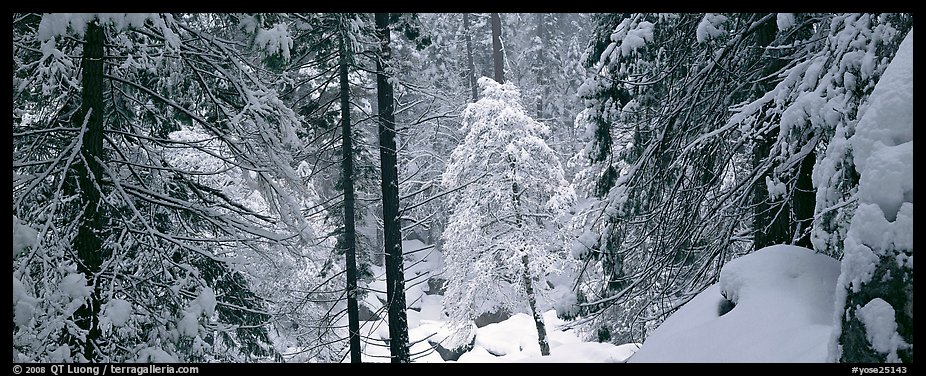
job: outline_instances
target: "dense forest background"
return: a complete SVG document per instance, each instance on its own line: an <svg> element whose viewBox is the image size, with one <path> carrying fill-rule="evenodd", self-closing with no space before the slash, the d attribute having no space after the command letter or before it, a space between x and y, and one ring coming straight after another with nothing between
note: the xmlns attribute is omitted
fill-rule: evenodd
<svg viewBox="0 0 926 376"><path fill-rule="evenodd" d="M891 60L912 59L912 14L713 14L407 13L50 14L12 14L13 280L13 362L304 362L452 360L480 345L477 329L525 314L539 355L547 355L563 329L586 341L616 344L642 343L664 320L720 280L726 263L772 245L796 245L841 262L832 303L830 362L913 361L912 172L912 107L902 100L908 85L912 104L912 74L893 73L892 89L876 87L889 66L899 72L907 67Z"/></svg>

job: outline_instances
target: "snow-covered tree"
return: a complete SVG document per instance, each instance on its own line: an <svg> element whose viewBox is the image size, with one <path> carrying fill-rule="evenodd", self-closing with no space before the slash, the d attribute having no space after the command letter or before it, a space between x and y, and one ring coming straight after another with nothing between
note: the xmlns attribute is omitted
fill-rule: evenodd
<svg viewBox="0 0 926 376"><path fill-rule="evenodd" d="M14 257L14 340L14 359L21 361L223 361L279 358L268 331L274 307L255 292L267 287L242 261L288 254L298 259L317 251L313 227L300 212L311 205L312 194L290 157L302 144L296 135L297 117L277 96L272 75L261 64L267 55L287 59L288 33L285 28L253 28L246 32L223 26L230 19L213 15L131 14L20 14L14 17L14 168L13 221L38 230L29 250ZM295 261L284 275L311 274L311 265ZM261 41L254 51L245 48L252 37ZM196 131L192 138L175 132Z"/></svg>
<svg viewBox="0 0 926 376"><path fill-rule="evenodd" d="M913 362L913 33L911 29L872 93L852 136L848 140L854 153L854 166L860 177L857 190L858 203L852 217L844 243L845 247L837 290L834 323L834 335L830 350L832 359L841 362Z"/></svg>
<svg viewBox="0 0 926 376"><path fill-rule="evenodd" d="M572 161L581 167L574 181L587 198L576 213L574 255L587 262L577 297L580 316L604 310L612 312L596 322L636 338L717 278L717 271L731 257L774 243L817 245L817 250L837 256L846 221L845 210L851 210L853 185L845 139L852 135L857 112L898 44L898 33L910 27L909 15L873 14L632 14L600 16L595 39L589 48L587 65L595 71L579 91L588 106L577 118L577 127L584 127L587 144Z"/></svg>
<svg viewBox="0 0 926 376"><path fill-rule="evenodd" d="M787 61L776 74L782 79L775 85L766 87L758 98L735 109L729 123L741 125L742 132L762 134L768 149L760 159L771 171L765 185L772 197L781 196L776 200L793 201L790 197L811 189L815 191L812 226L800 225L801 233L789 236L785 239L809 240L815 250L839 258L843 250L843 242L855 205L858 176L852 166L852 148L846 140L854 134L859 114L910 24L909 16L900 14L834 14L812 33L805 34L802 39L817 42L802 44L801 48L784 45L778 49L790 53L780 57ZM788 35L819 21L808 15L778 14L775 20L780 34ZM789 169L799 163L800 174L790 173ZM806 222L812 220L805 213L800 219ZM800 245L811 247L806 241Z"/></svg>
<svg viewBox="0 0 926 376"><path fill-rule="evenodd" d="M444 302L454 333L452 346L464 345L472 336L472 322L479 314L505 309L514 312L523 310L526 302L536 323L541 351L548 355L549 349L537 299L547 288L546 277L563 269L566 264L562 243L561 219L574 199L574 193L565 180L560 162L543 140L550 133L546 126L531 119L520 104L520 92L511 84L499 84L485 76L478 80L483 98L467 107L463 114L464 141L453 152L443 179L444 187L463 187L450 198L451 215L444 234L445 276L448 282Z"/></svg>

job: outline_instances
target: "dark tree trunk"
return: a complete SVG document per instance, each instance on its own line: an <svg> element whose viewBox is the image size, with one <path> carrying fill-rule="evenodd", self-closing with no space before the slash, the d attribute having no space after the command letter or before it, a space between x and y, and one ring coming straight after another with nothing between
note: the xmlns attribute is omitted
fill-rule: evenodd
<svg viewBox="0 0 926 376"><path fill-rule="evenodd" d="M769 194L765 179L771 173L767 172L761 176L753 189L754 214L753 223L753 241L755 250L778 244L790 244L792 237L790 218L790 205L785 201L772 201ZM757 166L767 159L774 141L773 136L766 134L758 141L753 151L753 165Z"/></svg>
<svg viewBox="0 0 926 376"><path fill-rule="evenodd" d="M757 250L771 245L791 243L792 237L790 213L791 209L788 202L781 201L777 202L771 201L765 179L772 172L767 170L759 179L753 189L753 208L754 212L753 225L753 237L754 249ZM754 168L758 167L769 155L775 140L772 134L778 132L776 130L762 136L762 140L757 140L752 155ZM777 31L777 25L772 22L765 22L756 33L756 45L761 46L767 46L773 42ZM768 58L768 63L763 69L763 76L767 76L776 71L784 64L784 60ZM760 96L774 87L774 82L762 81L755 84L755 93Z"/></svg>
<svg viewBox="0 0 926 376"><path fill-rule="evenodd" d="M471 99L474 104L478 99L478 92L477 79L475 73L475 68L472 48L470 22L469 17L469 13L463 13L463 19L464 35L466 47L467 67L467 74L471 91Z"/></svg>
<svg viewBox="0 0 926 376"><path fill-rule="evenodd" d="M504 53L501 41L501 21L498 13L491 13L492 42L493 46L494 76L495 81L500 84L504 83L505 78L504 75Z"/></svg>
<svg viewBox="0 0 926 376"><path fill-rule="evenodd" d="M102 264L102 232L104 224L101 211L101 194L99 187L103 171L99 161L103 159L103 134L104 122L103 81L104 69L103 62L105 37L103 28L95 20L87 24L82 60L82 102L80 110L75 118L78 127L86 126L82 141L81 156L83 161L77 168L81 202L83 211L73 246L78 258L78 270L83 273L93 288L90 298L74 314L74 320L81 329L87 332L85 339L77 341L85 358L91 362L96 360L95 342L100 338L99 317L101 301L100 289L96 279Z"/></svg>
<svg viewBox="0 0 926 376"><path fill-rule="evenodd" d="M388 318L391 359L393 363L408 363L410 359L408 344L408 328L406 310L404 269L402 248L401 226L399 218L399 199L395 131L393 89L385 70L391 58L390 41L390 33L388 25L389 13L376 13L375 17L377 32L381 44L380 57L377 61L377 88L379 119L379 131L382 181L384 237Z"/></svg>
<svg viewBox="0 0 926 376"><path fill-rule="evenodd" d="M816 161L816 154L812 151L802 160L799 168L797 181L792 197L792 204L794 212L795 230L797 235L795 241L795 245L811 249L814 249L810 239L810 229L812 225L815 207L816 197L815 190L812 183L812 173L813 167Z"/></svg>
<svg viewBox="0 0 926 376"><path fill-rule="evenodd" d="M857 315L858 310L876 298L882 299L894 309L894 320L897 324L897 332L903 341L913 345L913 277L912 268L899 268L896 256L900 253L906 253L907 257L912 257L912 251L890 250L881 256L869 282L861 285L857 292L852 288L848 289L845 305L842 309L844 319L838 342L843 347L838 361L845 363L883 363L887 361L887 355L874 349L868 338L869 330ZM900 362L913 363L913 347L899 349L897 353Z"/></svg>
<svg viewBox="0 0 926 376"><path fill-rule="evenodd" d="M528 301L535 324L538 336L538 341L542 356L546 356L550 355L550 350L544 323L542 316L538 312L536 306L536 298L534 292L529 270L529 260L527 255L522 256L522 260L524 271L522 278Z"/></svg>
<svg viewBox="0 0 926 376"><path fill-rule="evenodd" d="M357 298L357 291L356 242L355 217L354 209L355 201L353 183L353 155L350 115L350 100L348 74L349 56L344 40L345 36L341 35L339 39L340 100L341 108L342 136L342 188L344 192L344 239L346 259L347 297L348 323L351 363L361 363L361 352L359 330L359 314Z"/></svg>

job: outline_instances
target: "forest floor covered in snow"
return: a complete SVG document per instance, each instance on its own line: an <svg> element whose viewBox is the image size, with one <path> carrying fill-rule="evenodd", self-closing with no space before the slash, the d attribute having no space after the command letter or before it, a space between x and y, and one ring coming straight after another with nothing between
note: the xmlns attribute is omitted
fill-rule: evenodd
<svg viewBox="0 0 926 376"><path fill-rule="evenodd" d="M645 341L641 349L628 361L635 362L824 362L832 329L835 284L839 274L839 261L797 246L777 245L759 250L751 254L734 259L722 268L720 282L704 290L663 322Z"/></svg>
<svg viewBox="0 0 926 376"><path fill-rule="evenodd" d="M427 281L430 274L439 272L442 261L439 252L416 240L403 242L405 251L411 254L406 260L406 279L411 281L407 291L409 331L412 357L417 362L694 362L821 362L825 360L832 327L833 296L840 265L836 260L804 248L783 245L769 247L731 261L724 267L719 281L696 296L667 319L641 344L618 345L585 341L550 309L543 314L550 342L551 356L541 356L534 322L528 314L518 313L504 320L477 328L471 350L451 355L442 348L435 350L450 334L446 327L447 318L443 313L442 296L431 290ZM361 322L364 362L385 362L389 361L388 326L382 312L386 294L372 291L363 302L375 315L370 320ZM370 284L370 289L384 291L383 270L376 269L378 279Z"/></svg>
<svg viewBox="0 0 926 376"><path fill-rule="evenodd" d="M518 313L502 321L477 328L472 349L461 354L443 355L433 348L441 344L450 334L446 328L447 318L443 313L442 301L443 296L432 290L427 278L440 272L442 258L439 252L417 240L403 241L403 249L406 254L406 300L409 308L407 312L409 327L410 351L415 362L547 362L623 362L639 348L638 344L615 345L607 343L584 342L574 330L565 328L566 322L556 316L555 310L546 311L543 315L547 330L551 351L550 356L541 356L534 320L526 313ZM378 278L368 286L372 290L361 303L377 315L371 320L361 322L361 333L363 337L363 362L389 362L389 349L386 340L389 336L383 305L385 301L385 272L383 267L374 267L374 274Z"/></svg>

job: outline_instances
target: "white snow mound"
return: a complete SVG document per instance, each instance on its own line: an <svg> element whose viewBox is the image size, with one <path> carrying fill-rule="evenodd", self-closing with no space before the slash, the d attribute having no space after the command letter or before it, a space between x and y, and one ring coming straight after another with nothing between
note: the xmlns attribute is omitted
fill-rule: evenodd
<svg viewBox="0 0 926 376"><path fill-rule="evenodd" d="M826 360L828 342L832 324L835 284L840 271L839 262L829 257L801 247L777 244L733 260L723 267L719 283L707 288L673 314L648 337L639 351L629 358L628 362L822 362ZM725 298L736 305L732 309L722 314L722 306Z"/></svg>

